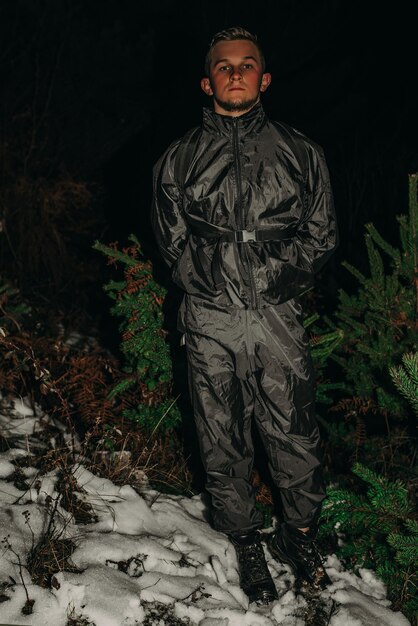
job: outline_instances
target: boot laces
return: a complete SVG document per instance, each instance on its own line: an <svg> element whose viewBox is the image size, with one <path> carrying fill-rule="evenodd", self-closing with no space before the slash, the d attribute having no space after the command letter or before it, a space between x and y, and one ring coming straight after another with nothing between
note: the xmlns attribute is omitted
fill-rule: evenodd
<svg viewBox="0 0 418 626"><path fill-rule="evenodd" d="M312 567L317 566L322 566L322 561L318 547L313 539L312 541L300 545L300 549L303 554L304 560L312 566Z"/></svg>
<svg viewBox="0 0 418 626"><path fill-rule="evenodd" d="M303 550L305 558L304 559L309 569L312 573L314 577L315 584L319 584L321 580L325 575L325 571L319 549L315 541L312 541L305 545L304 544Z"/></svg>
<svg viewBox="0 0 418 626"><path fill-rule="evenodd" d="M269 576L262 546L257 542L247 546L243 546L238 549L239 557L244 575L247 580L255 581L264 579Z"/></svg>

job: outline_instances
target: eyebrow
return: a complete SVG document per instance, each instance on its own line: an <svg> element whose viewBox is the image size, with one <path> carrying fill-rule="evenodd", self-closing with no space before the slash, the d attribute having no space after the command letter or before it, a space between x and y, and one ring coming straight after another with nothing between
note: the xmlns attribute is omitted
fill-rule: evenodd
<svg viewBox="0 0 418 626"><path fill-rule="evenodd" d="M253 56L250 55L242 57L243 62L245 60L251 59L257 63L259 63L259 61ZM229 62L231 61L227 58L223 58L221 59L220 59L214 63L214 66L218 65L220 63Z"/></svg>

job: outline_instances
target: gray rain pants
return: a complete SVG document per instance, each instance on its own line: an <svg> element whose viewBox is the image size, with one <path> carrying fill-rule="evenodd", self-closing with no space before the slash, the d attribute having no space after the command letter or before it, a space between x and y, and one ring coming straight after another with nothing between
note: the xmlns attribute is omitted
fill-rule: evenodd
<svg viewBox="0 0 418 626"><path fill-rule="evenodd" d="M185 294L183 316L188 369L188 382L203 464L207 475L206 490L211 494L213 522L216 529L230 534L249 531L262 526L262 514L255 506L255 493L250 481L254 452L251 436L251 422L254 417L264 448L272 478L280 492L285 520L294 526L305 527L318 518L322 500L326 497L320 462L319 431L314 412L315 391L314 376L307 335L302 324L301 306L296 299L262 309L226 308Z"/></svg>

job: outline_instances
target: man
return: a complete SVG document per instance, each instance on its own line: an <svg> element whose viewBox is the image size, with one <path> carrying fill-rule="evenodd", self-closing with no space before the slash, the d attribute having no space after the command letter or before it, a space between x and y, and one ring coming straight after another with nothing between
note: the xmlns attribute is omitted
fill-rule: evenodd
<svg viewBox="0 0 418 626"><path fill-rule="evenodd" d="M214 36L208 51L202 89L213 101L213 109L204 108L202 125L171 145L154 167L154 198L151 220L161 254L171 269L173 279L185 292L178 316L178 327L185 339L188 364L188 382L212 506L214 527L228 534L236 549L242 587L252 602L267 603L278 597L265 560L260 533L263 518L255 505L254 490L250 482L253 460L253 446L250 429L253 416L267 455L271 475L281 494L284 521L267 542L273 557L292 566L299 582L321 590L329 582L314 541L321 504L326 495L319 458L319 430L315 419L313 369L298 296L313 285L314 275L337 246L337 230L327 167L320 147L289 126L268 120L260 102L260 94L270 86L271 75L265 71L264 57L255 36L239 27L225 30Z"/></svg>

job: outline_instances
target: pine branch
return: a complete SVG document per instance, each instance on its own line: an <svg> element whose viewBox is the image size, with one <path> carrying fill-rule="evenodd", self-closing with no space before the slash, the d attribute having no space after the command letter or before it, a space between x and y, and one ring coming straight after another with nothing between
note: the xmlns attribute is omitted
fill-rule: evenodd
<svg viewBox="0 0 418 626"><path fill-rule="evenodd" d="M401 256L400 251L389 244L380 234L377 230L373 223L367 223L365 226L372 240L392 259L395 268L399 268L401 263Z"/></svg>
<svg viewBox="0 0 418 626"><path fill-rule="evenodd" d="M134 259L127 254L119 251L119 250L96 241L92 247L94 249L99 251L111 258L121 262L128 266L134 266L138 263L137 259Z"/></svg>
<svg viewBox="0 0 418 626"><path fill-rule="evenodd" d="M402 358L403 365L389 367L389 371L394 383L401 393L410 403L418 417L418 352L413 353L405 353Z"/></svg>
<svg viewBox="0 0 418 626"><path fill-rule="evenodd" d="M346 268L351 274L355 276L362 285L366 286L367 284L367 278L356 268L346 261L342 261L342 266Z"/></svg>
<svg viewBox="0 0 418 626"><path fill-rule="evenodd" d="M373 244L373 241L370 234L366 234L365 239L369 262L372 280L374 284L373 286L375 289L379 289L384 290L385 286L385 279L383 261L381 256L378 251Z"/></svg>

